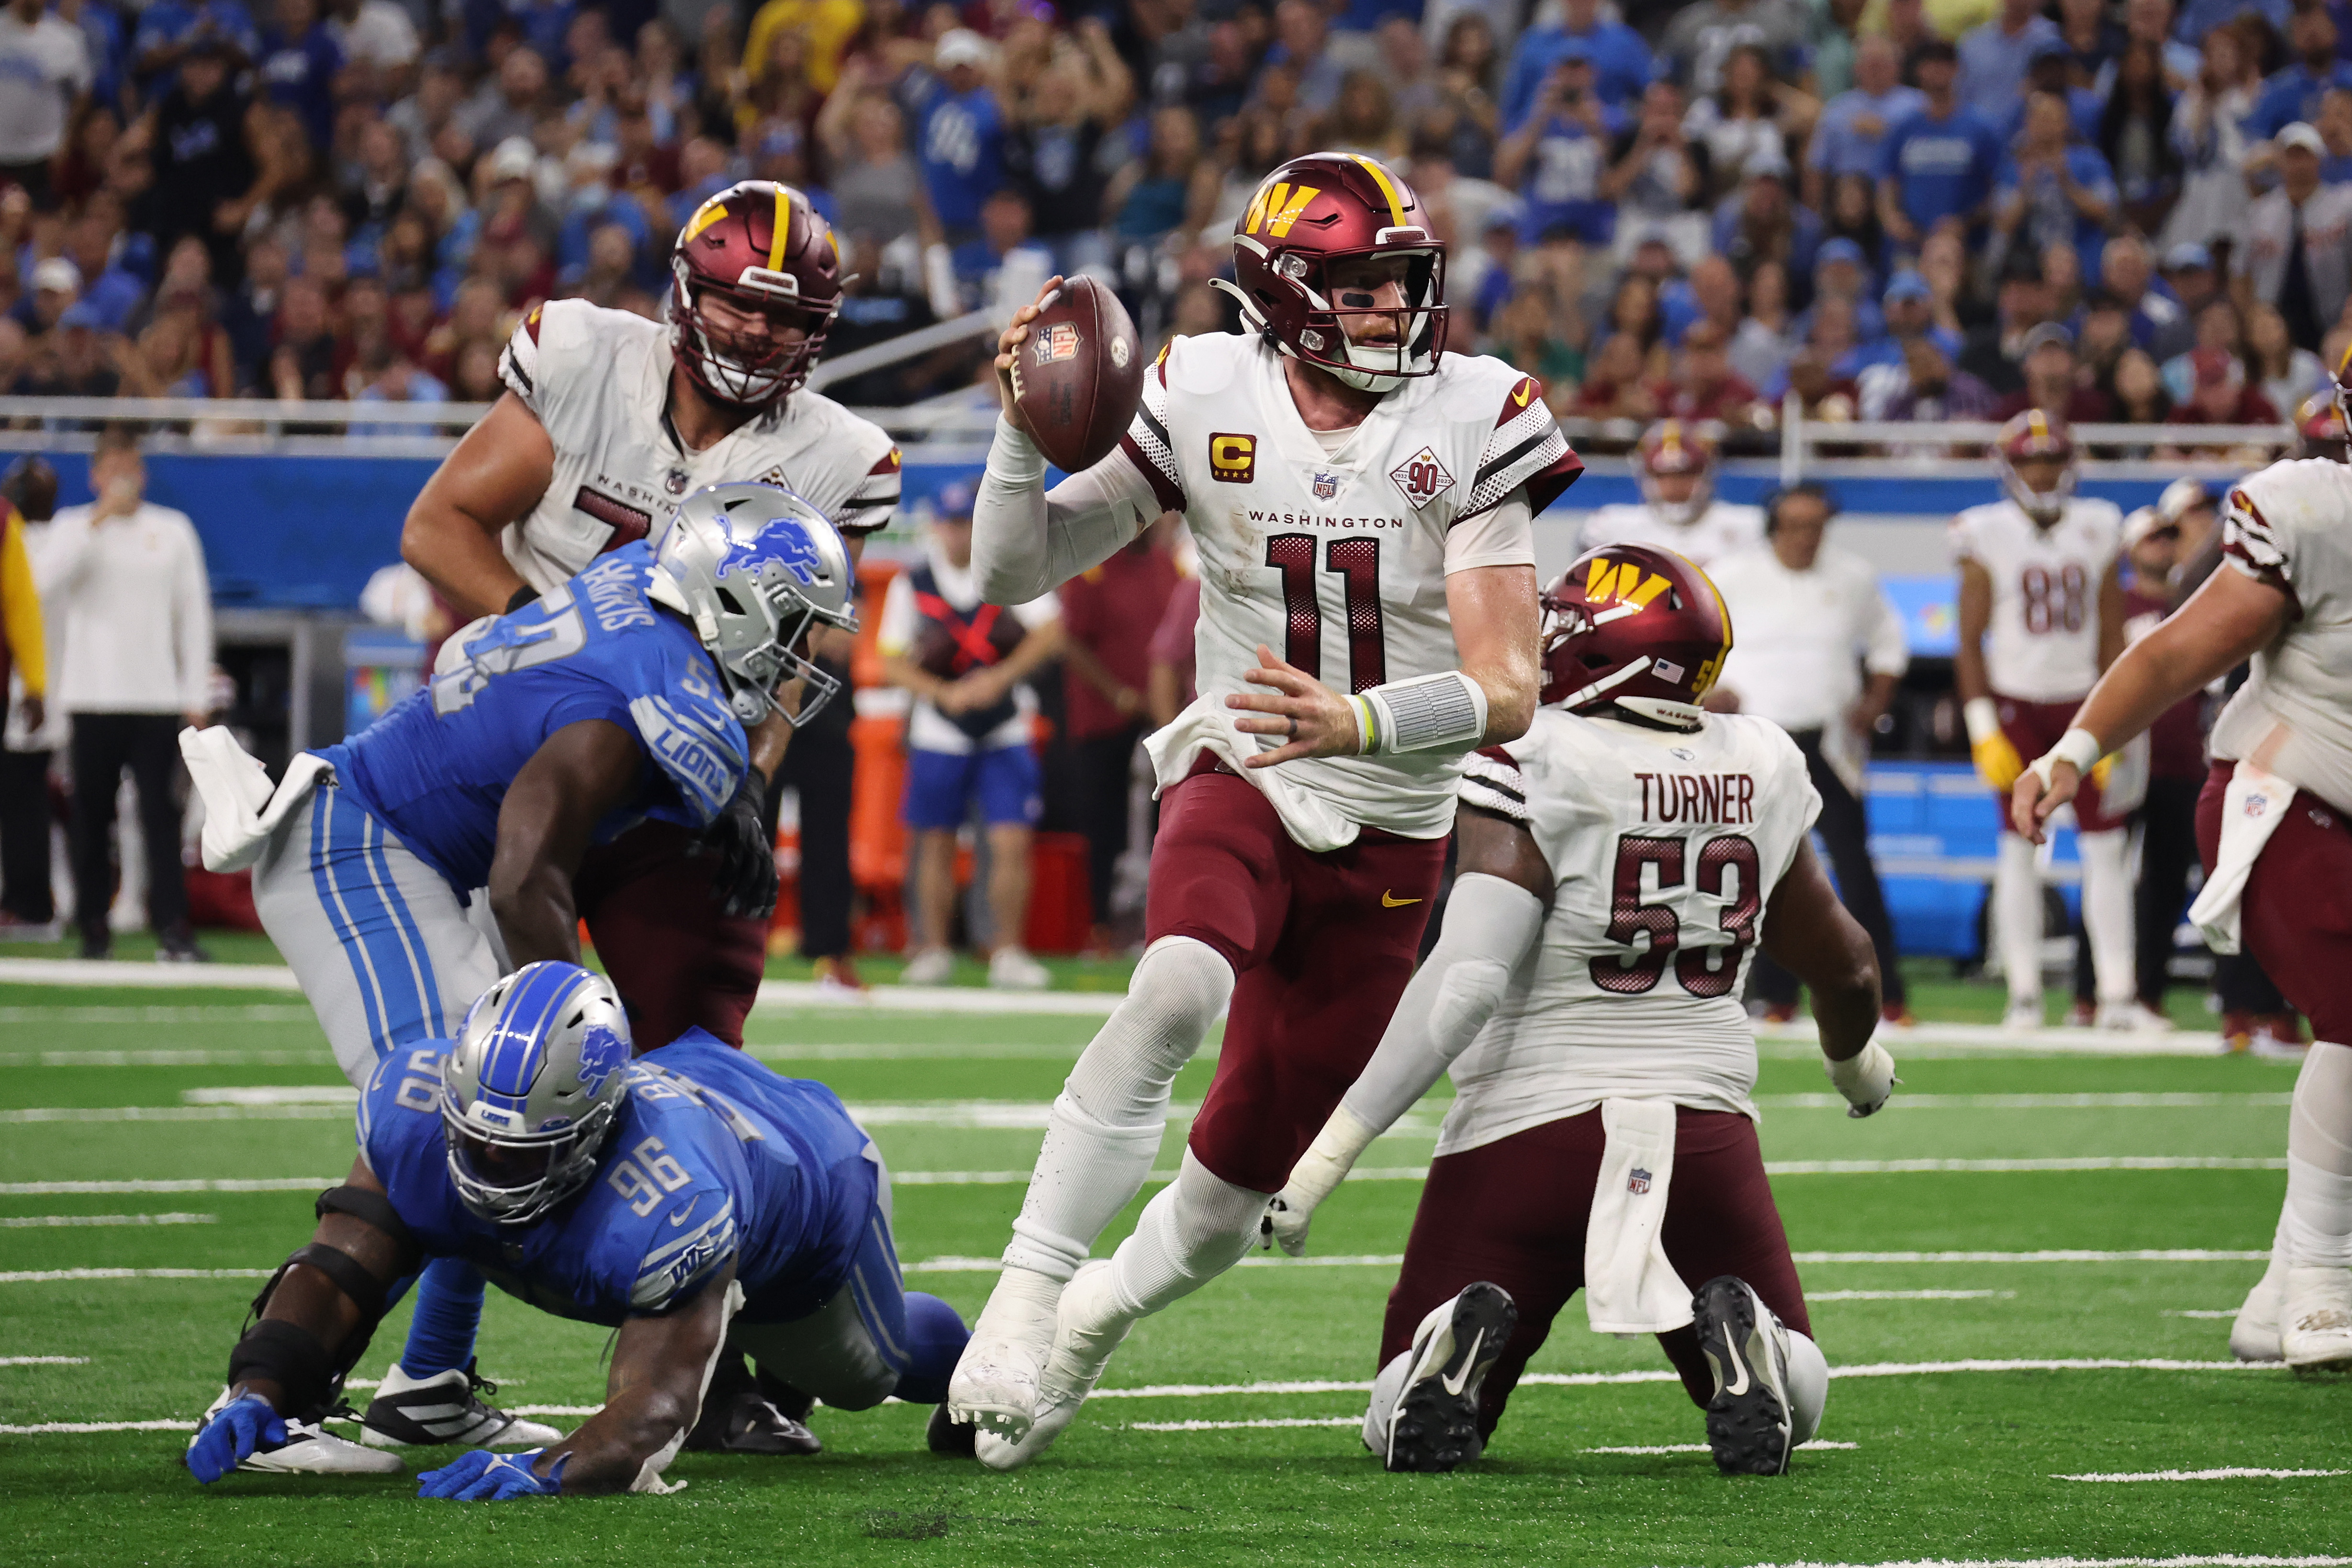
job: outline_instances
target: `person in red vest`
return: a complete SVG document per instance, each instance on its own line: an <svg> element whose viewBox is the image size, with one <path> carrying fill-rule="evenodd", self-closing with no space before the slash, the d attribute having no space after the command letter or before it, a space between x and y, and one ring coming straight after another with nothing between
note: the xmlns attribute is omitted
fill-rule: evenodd
<svg viewBox="0 0 2352 1568"><path fill-rule="evenodd" d="M1031 887L1031 837L1042 806L1040 768L1030 741L1036 700L1023 682L1062 649L1060 608L1052 595L1010 608L982 604L971 570L972 485L960 480L940 492L926 560L891 580L877 635L887 680L913 695L907 732L908 763L903 817L915 837L915 931L903 984L941 984L952 972L948 930L955 895L954 862L958 833L977 811L988 837L990 911L995 940L990 963L991 984L1012 989L1043 989L1051 976L1021 945Z"/></svg>

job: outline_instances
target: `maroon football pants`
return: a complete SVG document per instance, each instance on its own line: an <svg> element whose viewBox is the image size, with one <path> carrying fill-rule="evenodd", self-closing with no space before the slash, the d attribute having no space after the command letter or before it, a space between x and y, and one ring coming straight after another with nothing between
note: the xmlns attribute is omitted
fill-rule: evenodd
<svg viewBox="0 0 2352 1568"><path fill-rule="evenodd" d="M2242 943L2289 1002L2311 1019L2315 1039L2352 1045L2352 825L2323 798L2298 789L2254 863L2242 897ZM2201 858L2209 875L2217 863L2226 789L2236 765L2231 760L2215 760L2198 801L2196 829Z"/></svg>
<svg viewBox="0 0 2352 1568"><path fill-rule="evenodd" d="M1597 1109L1433 1161L1384 1324L1378 1365L1410 1348L1414 1330L1430 1310L1475 1281L1490 1281L1508 1290L1518 1310L1517 1327L1483 1386L1480 1432L1491 1436L1528 1360L1545 1342L1556 1316L1582 1285L1587 1224L1606 1140ZM1677 1114L1675 1162L1660 1237L1668 1262L1693 1289L1727 1273L1746 1280L1790 1330L1811 1333L1803 1296L1763 1166L1754 1122L1739 1114L1680 1108ZM1713 1394L1713 1378L1692 1327L1656 1336L1693 1400L1703 1406Z"/></svg>
<svg viewBox="0 0 2352 1568"><path fill-rule="evenodd" d="M717 862L693 853L699 836L677 825L648 820L588 853L574 879L574 899L600 959L627 1008L635 1045L639 1053L667 1044L691 1026L699 1026L730 1046L741 1047L743 1024L763 977L768 922L755 918L728 916L711 889Z"/></svg>
<svg viewBox="0 0 2352 1568"><path fill-rule="evenodd" d="M1223 954L1237 974L1216 1072L1188 1140L1192 1153L1216 1176L1249 1190L1275 1193L1373 1052L1413 969L1418 946L1443 868L1445 839L1417 840L1366 827L1353 844L1320 854L1304 850L1289 837L1269 801L1255 786L1210 763L1163 794L1147 902L1147 940L1179 934L1199 940Z"/></svg>

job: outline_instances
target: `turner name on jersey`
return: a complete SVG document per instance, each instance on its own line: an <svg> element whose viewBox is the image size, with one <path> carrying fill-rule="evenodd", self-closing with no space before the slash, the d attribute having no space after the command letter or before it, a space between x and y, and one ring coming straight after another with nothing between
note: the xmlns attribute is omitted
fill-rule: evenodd
<svg viewBox="0 0 2352 1568"><path fill-rule="evenodd" d="M1753 1115L1756 1046L1740 994L1772 890L1788 870L1821 808L1801 753L1780 727L1754 717L1711 714L1696 733L1672 732L1544 707L1522 739L1474 755L1460 784L1463 803L1525 825L1557 879L1542 933L1489 1022L1452 1069L1458 1095L1442 1130L1438 1153L1479 1146L1619 1097L1662 1098L1696 1108Z"/></svg>
<svg viewBox="0 0 2352 1568"><path fill-rule="evenodd" d="M1175 339L1146 377L1143 402L1121 447L1163 509L1183 511L1199 551L1204 591L1196 635L1198 702L1151 743L1161 784L1182 778L1203 745L1238 764L1257 741L1234 729L1223 698L1244 690L1260 645L1341 693L1460 668L1444 589L1448 573L1483 566L1534 564L1531 521L1581 469L1532 380L1496 359L1444 354L1434 375L1405 381L1332 448L1302 421L1278 355L1255 337L1208 335ZM1312 850L1337 847L1367 825L1424 839L1450 830L1459 755L1433 753L1310 759L1245 774L1267 793L1295 839Z"/></svg>
<svg viewBox="0 0 2352 1568"><path fill-rule="evenodd" d="M2065 702L2085 695L2098 679L2100 586L2121 550L2122 512L2114 503L2090 497L2069 500L2058 521L2044 530L2011 500L1970 508L1958 514L1951 526L1955 556L1981 565L1991 582L1993 599L1984 653L1988 680L1996 695L2030 702Z"/></svg>
<svg viewBox="0 0 2352 1568"><path fill-rule="evenodd" d="M782 485L814 505L847 536L886 526L898 507L901 456L887 432L820 395L803 388L700 452L686 449L667 412L673 359L667 328L630 313L562 300L535 309L518 325L500 360L500 377L546 427L554 449L553 479L530 511L506 529L501 545L514 569L542 594L575 575L600 553L657 533L683 496L713 482L755 480Z"/></svg>

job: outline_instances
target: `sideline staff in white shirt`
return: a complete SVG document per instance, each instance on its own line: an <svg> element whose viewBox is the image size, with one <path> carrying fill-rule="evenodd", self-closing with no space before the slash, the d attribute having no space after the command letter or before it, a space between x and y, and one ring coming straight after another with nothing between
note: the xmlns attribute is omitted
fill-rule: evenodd
<svg viewBox="0 0 2352 1568"><path fill-rule="evenodd" d="M1870 732L1891 701L1909 658L1903 623L1866 561L1822 542L1836 505L1823 487L1804 482L1777 493L1768 504L1765 542L1715 562L1708 570L1731 614L1735 646L1710 702L1779 722L1801 750L1823 805L1816 826L1831 856L1843 901L1869 935L1878 953L1885 1017L1903 1022L1908 1013L1891 928L1867 847L1867 816L1859 792ZM1759 955L1755 973L1755 990L1776 1018L1792 1016L1799 987L1794 976Z"/></svg>
<svg viewBox="0 0 2352 1568"><path fill-rule="evenodd" d="M185 513L143 501L145 473L134 437L119 424L102 430L89 472L95 502L58 510L37 574L46 613L61 623L62 658L52 700L70 717L73 809L69 836L84 958L103 958L109 953L110 841L114 825L117 783L126 767L135 781L149 872L149 908L161 958L187 961L205 957L191 938L180 858L181 830L174 790L182 766L175 735L182 724L205 725L214 632L202 544Z"/></svg>

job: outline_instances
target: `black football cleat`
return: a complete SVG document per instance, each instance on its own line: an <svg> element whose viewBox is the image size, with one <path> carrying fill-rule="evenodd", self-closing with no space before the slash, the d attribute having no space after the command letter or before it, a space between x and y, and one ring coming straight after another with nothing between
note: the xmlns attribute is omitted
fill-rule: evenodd
<svg viewBox="0 0 2352 1568"><path fill-rule="evenodd" d="M954 1420L947 1405L942 1404L935 1407L927 1426L926 1442L930 1452L946 1457L968 1458L976 1458L976 1441L979 1430L977 1424Z"/></svg>
<svg viewBox="0 0 2352 1568"><path fill-rule="evenodd" d="M1706 1282L1694 1296L1694 1329L1713 1373L1715 1391L1706 1406L1706 1422L1709 1446L1720 1471L1727 1475L1780 1475L1787 1469L1792 1439L1787 1352L1779 1321L1744 1280L1726 1274Z"/></svg>
<svg viewBox="0 0 2352 1568"><path fill-rule="evenodd" d="M803 1424L814 1399L774 1379L754 1373L740 1352L723 1352L704 1398L701 1414L683 1447L691 1451L788 1456L814 1455L824 1451L821 1440Z"/></svg>
<svg viewBox="0 0 2352 1568"><path fill-rule="evenodd" d="M1508 1293L1496 1284L1473 1283L1425 1318L1414 1335L1411 1373L1388 1421L1384 1467L1391 1471L1443 1473L1476 1459L1484 1447L1478 1426L1482 1382L1498 1360L1517 1324L1517 1307Z"/></svg>
<svg viewBox="0 0 2352 1568"><path fill-rule="evenodd" d="M561 1440L562 1434L555 1428L521 1418L488 1404L480 1395L497 1394L497 1384L478 1376L472 1364L415 1380L395 1363L387 1372L362 1417L361 1442L374 1448L449 1445L484 1448L538 1448Z"/></svg>

